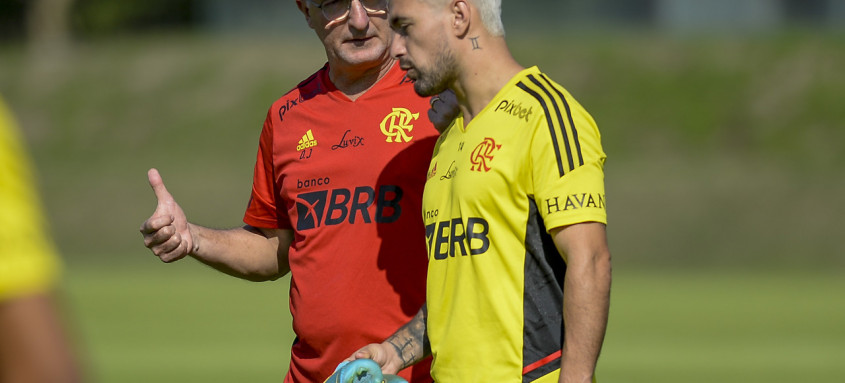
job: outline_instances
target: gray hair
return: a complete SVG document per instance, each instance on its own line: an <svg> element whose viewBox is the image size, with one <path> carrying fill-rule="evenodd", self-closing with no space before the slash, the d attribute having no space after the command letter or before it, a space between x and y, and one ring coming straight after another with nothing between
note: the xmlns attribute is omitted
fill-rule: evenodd
<svg viewBox="0 0 845 383"><path fill-rule="evenodd" d="M480 14L481 21L487 31L494 36L500 37L505 35L504 26L501 17L501 0L466 0L473 4ZM433 5L443 5L451 0L422 0Z"/></svg>
<svg viewBox="0 0 845 383"><path fill-rule="evenodd" d="M483 25L491 35L499 37L505 35L504 26L501 17L501 0L470 0L476 7L479 11Z"/></svg>

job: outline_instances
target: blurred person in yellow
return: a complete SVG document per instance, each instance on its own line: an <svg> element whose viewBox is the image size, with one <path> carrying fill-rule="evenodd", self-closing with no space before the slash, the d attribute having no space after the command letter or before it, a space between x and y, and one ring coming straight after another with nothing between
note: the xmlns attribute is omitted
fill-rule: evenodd
<svg viewBox="0 0 845 383"><path fill-rule="evenodd" d="M37 191L34 185L28 158L10 111L0 98L0 382L29 383L48 383L81 382L81 375L54 295L60 267L53 245L46 231Z"/></svg>

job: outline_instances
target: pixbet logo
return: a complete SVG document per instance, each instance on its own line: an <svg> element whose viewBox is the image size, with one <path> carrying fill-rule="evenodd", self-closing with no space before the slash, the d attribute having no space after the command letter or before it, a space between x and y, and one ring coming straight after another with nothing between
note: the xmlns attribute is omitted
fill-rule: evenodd
<svg viewBox="0 0 845 383"><path fill-rule="evenodd" d="M402 213L400 202L403 196L403 191L399 186L389 185L380 186L378 191L368 186L357 187L353 190L341 188L299 194L295 199L297 216L296 230L301 231L308 230L323 226L334 226L347 222L352 225L358 222L369 223L392 223L399 219Z"/></svg>
<svg viewBox="0 0 845 383"><path fill-rule="evenodd" d="M498 110L524 120L528 122L530 117L533 113L533 107L525 108L522 105L522 103L517 104L516 101L503 100L499 103L494 111L498 112Z"/></svg>
<svg viewBox="0 0 845 383"><path fill-rule="evenodd" d="M489 163L493 160L494 152L501 149L502 145L496 144L495 139L487 137L471 152L470 160L472 164L471 171L488 172L492 169Z"/></svg>
<svg viewBox="0 0 845 383"><path fill-rule="evenodd" d="M301 103L305 101L303 99L300 95L299 97L292 99L286 100L285 104L280 106L278 113L281 121L284 121L284 117L287 112L296 107Z"/></svg>
<svg viewBox="0 0 845 383"><path fill-rule="evenodd" d="M419 113L411 113L408 109L402 108L393 108L393 111L381 122L380 127L383 134L387 137L386 142L391 143L396 142L400 143L405 142L405 143L409 142L414 138L408 134L414 129L412 123L419 118Z"/></svg>

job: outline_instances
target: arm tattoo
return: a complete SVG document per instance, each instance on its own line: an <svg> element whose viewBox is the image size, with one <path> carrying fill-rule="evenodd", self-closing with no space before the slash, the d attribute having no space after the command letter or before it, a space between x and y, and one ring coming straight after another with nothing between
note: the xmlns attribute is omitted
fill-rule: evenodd
<svg viewBox="0 0 845 383"><path fill-rule="evenodd" d="M482 49L480 46L478 41L479 37L472 37L470 38L473 48L473 50L478 50Z"/></svg>
<svg viewBox="0 0 845 383"><path fill-rule="evenodd" d="M426 328L427 308L424 304L421 309L413 319L402 327L393 335L386 340L396 351L402 361L402 365L401 370L418 362L431 353L430 346L428 341Z"/></svg>

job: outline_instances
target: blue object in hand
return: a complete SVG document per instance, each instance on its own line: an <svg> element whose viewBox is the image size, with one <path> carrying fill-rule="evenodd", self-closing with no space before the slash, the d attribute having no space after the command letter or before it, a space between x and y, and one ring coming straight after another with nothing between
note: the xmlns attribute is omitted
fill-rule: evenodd
<svg viewBox="0 0 845 383"><path fill-rule="evenodd" d="M377 363L370 359L358 359L353 361L340 363L333 374L324 383L409 383L404 379L395 375L383 375L380 367Z"/></svg>

